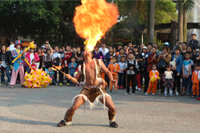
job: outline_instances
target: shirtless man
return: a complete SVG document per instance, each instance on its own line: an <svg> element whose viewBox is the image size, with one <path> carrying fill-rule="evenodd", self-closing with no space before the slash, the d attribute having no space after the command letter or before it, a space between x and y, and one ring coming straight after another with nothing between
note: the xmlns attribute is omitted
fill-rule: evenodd
<svg viewBox="0 0 200 133"><path fill-rule="evenodd" d="M78 82L80 78L83 85L83 88L79 95L76 96L73 101L73 105L67 111L63 120L62 120L56 125L59 127L65 126L67 125L71 125L72 117L76 109L77 109L87 101L91 104L90 105L91 109L94 105L95 104L99 103L97 102L99 101L104 104L104 108L106 106L108 109L108 114L110 122L110 126L113 127L117 128L118 126L116 122L115 121L115 114L116 112L114 104L110 96L106 93L105 88L107 84L105 81L100 78L101 76L100 71L101 73L101 69L106 73L111 81L111 82L115 83L117 81L113 80L113 79L112 75L101 60L92 59L92 56L90 52L89 51L85 51L83 54L84 61L83 65L80 65L79 68L78 73L76 77L76 79ZM72 77L69 77L69 79L72 79Z"/></svg>

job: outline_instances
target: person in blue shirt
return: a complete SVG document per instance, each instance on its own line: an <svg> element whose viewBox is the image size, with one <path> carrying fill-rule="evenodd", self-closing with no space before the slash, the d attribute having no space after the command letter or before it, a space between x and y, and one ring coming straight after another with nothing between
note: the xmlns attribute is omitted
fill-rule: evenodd
<svg viewBox="0 0 200 133"><path fill-rule="evenodd" d="M175 81L173 90L175 93L175 88L177 84L177 88L176 95L179 95L180 91L180 77L182 69L183 63L183 58L181 54L179 53L181 53L181 49L180 47L176 47L175 52L175 53L172 57L172 61L175 61L175 66L172 67L173 73L175 77Z"/></svg>
<svg viewBox="0 0 200 133"><path fill-rule="evenodd" d="M17 58L21 53L23 55L15 61L13 65L15 67L13 67L11 79L10 84L10 85L12 89L14 85L15 85L18 73L20 74L20 81L22 86L23 86L24 78L24 69L22 59L24 59L24 52L21 50L22 46L21 42L22 41L19 40L15 41L15 47L16 49L11 51L11 52L13 59Z"/></svg>
<svg viewBox="0 0 200 133"><path fill-rule="evenodd" d="M74 77L74 73L75 73L77 67L77 63L75 61L75 57L72 57L71 59L71 63L69 63L69 72L72 77ZM70 82L70 85L74 85L74 83L72 84L71 80Z"/></svg>

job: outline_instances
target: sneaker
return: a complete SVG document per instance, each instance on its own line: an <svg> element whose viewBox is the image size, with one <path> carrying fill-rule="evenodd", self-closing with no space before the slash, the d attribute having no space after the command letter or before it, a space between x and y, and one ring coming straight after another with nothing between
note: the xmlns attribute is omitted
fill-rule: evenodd
<svg viewBox="0 0 200 133"><path fill-rule="evenodd" d="M0 85L2 85L1 82Z"/></svg>
<svg viewBox="0 0 200 133"><path fill-rule="evenodd" d="M0 83L3 85L5 85L5 82Z"/></svg>
<svg viewBox="0 0 200 133"><path fill-rule="evenodd" d="M126 92L125 95L128 95L130 93Z"/></svg>
<svg viewBox="0 0 200 133"><path fill-rule="evenodd" d="M168 95L171 97L174 95L170 94Z"/></svg>
<svg viewBox="0 0 200 133"><path fill-rule="evenodd" d="M113 91L113 94L116 94L117 91Z"/></svg>
<svg viewBox="0 0 200 133"><path fill-rule="evenodd" d="M155 93L152 93L153 96L155 96Z"/></svg>
<svg viewBox="0 0 200 133"><path fill-rule="evenodd" d="M198 95L197 97L196 95L196 99L199 99Z"/></svg>
<svg viewBox="0 0 200 133"><path fill-rule="evenodd" d="M121 84L121 89L123 89L123 86Z"/></svg>
<svg viewBox="0 0 200 133"><path fill-rule="evenodd" d="M199 98L196 100L200 100L200 96Z"/></svg>
<svg viewBox="0 0 200 133"><path fill-rule="evenodd" d="M194 94L193 96L192 94L192 98L195 98Z"/></svg>
<svg viewBox="0 0 200 133"><path fill-rule="evenodd" d="M10 83L10 82L8 82L7 84L9 87Z"/></svg>
<svg viewBox="0 0 200 133"><path fill-rule="evenodd" d="M134 96L136 94L133 93L130 95Z"/></svg>
<svg viewBox="0 0 200 133"><path fill-rule="evenodd" d="M135 89L138 90L138 86L136 86Z"/></svg>
<svg viewBox="0 0 200 133"><path fill-rule="evenodd" d="M179 96L179 92L176 92L176 95Z"/></svg>
<svg viewBox="0 0 200 133"><path fill-rule="evenodd" d="M119 89L119 86L117 86L117 89Z"/></svg>
<svg viewBox="0 0 200 133"><path fill-rule="evenodd" d="M9 87L13 88L15 86L12 85Z"/></svg>
<svg viewBox="0 0 200 133"><path fill-rule="evenodd" d="M165 97L167 97L167 94L164 94Z"/></svg>
<svg viewBox="0 0 200 133"><path fill-rule="evenodd" d="M61 83L58 85L62 86L64 84Z"/></svg>
<svg viewBox="0 0 200 133"><path fill-rule="evenodd" d="M141 91L140 87L139 89L138 87L138 91Z"/></svg>
<svg viewBox="0 0 200 133"><path fill-rule="evenodd" d="M148 93L145 93L145 95L148 95Z"/></svg>
<svg viewBox="0 0 200 133"><path fill-rule="evenodd" d="M61 120L57 125L57 127L68 126L73 124L71 122L67 122L67 123L63 120Z"/></svg>
<svg viewBox="0 0 200 133"><path fill-rule="evenodd" d="M110 93L112 93L112 90L110 90Z"/></svg>
<svg viewBox="0 0 200 133"><path fill-rule="evenodd" d="M76 87L79 87L79 85L76 85Z"/></svg>
<svg viewBox="0 0 200 133"><path fill-rule="evenodd" d="M161 92L159 92L159 95L161 95Z"/></svg>
<svg viewBox="0 0 200 133"><path fill-rule="evenodd" d="M71 84L67 83L67 87L68 86Z"/></svg>
<svg viewBox="0 0 200 133"><path fill-rule="evenodd" d="M114 128L117 128L118 126L118 124L114 121L115 122L110 122L110 126Z"/></svg>

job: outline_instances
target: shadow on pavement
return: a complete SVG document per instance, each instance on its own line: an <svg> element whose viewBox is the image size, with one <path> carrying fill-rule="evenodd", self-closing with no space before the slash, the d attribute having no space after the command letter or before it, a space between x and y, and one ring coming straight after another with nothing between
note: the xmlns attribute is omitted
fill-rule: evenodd
<svg viewBox="0 0 200 133"><path fill-rule="evenodd" d="M16 123L30 125L49 125L53 127L55 127L57 123L47 122L38 121L28 120L19 119L4 117L0 116L0 121L1 121L12 123Z"/></svg>

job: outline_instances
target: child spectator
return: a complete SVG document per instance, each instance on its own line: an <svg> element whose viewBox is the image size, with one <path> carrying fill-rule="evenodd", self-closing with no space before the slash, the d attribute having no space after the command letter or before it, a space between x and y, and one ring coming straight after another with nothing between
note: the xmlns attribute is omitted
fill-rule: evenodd
<svg viewBox="0 0 200 133"><path fill-rule="evenodd" d="M183 62L182 71L183 75L182 80L182 94L179 95L182 96L186 94L185 89L188 88L189 97L190 95L191 97L192 82L191 83L192 71L192 66L194 65L192 60L190 59L191 55L191 54L190 52L186 52L185 55L185 60Z"/></svg>
<svg viewBox="0 0 200 133"><path fill-rule="evenodd" d="M163 76L162 80L163 78L163 85L165 88L164 96L167 96L168 88L169 90L169 94L171 98L172 96L172 92L173 94L172 88L174 84L173 81L174 83L173 72L171 71L171 67L168 63L166 66L166 71L164 71Z"/></svg>
<svg viewBox="0 0 200 133"><path fill-rule="evenodd" d="M33 59L32 62L31 66L34 71L37 69L37 65L35 63L35 59Z"/></svg>
<svg viewBox="0 0 200 133"><path fill-rule="evenodd" d="M138 85L138 91L142 90L141 89L141 79L140 78L141 74L140 73L144 68L145 67L144 64L138 56L136 56L135 59L136 60L138 64L138 68L139 72L136 76L136 80Z"/></svg>
<svg viewBox="0 0 200 133"><path fill-rule="evenodd" d="M193 93L192 98L198 98L199 94L199 83L198 76L198 72L200 68L199 62L198 64L195 64L195 72L194 70L192 76L192 80L193 86L192 87Z"/></svg>
<svg viewBox="0 0 200 133"><path fill-rule="evenodd" d="M117 62L117 57L115 56L114 55L111 61L113 62L109 64L108 68L111 72L113 76L113 79L117 81L116 82L114 85L110 80L110 84L109 88L110 92L112 92L113 84L114 86L114 90L113 94L115 94L117 90L118 78L118 72L120 72L120 68L119 64L115 63Z"/></svg>
<svg viewBox="0 0 200 133"><path fill-rule="evenodd" d="M147 95L152 91L152 95L155 95L157 88L157 84L158 80L157 80L153 82L151 80L149 83L149 87L146 93L144 94ZM159 73L156 69L156 64L153 64L152 67L152 69L149 74L149 76L150 80L152 76L155 75L158 77L159 75Z"/></svg>
<svg viewBox="0 0 200 133"><path fill-rule="evenodd" d="M180 91L180 74L182 69L183 59L182 55L180 54L181 50L181 49L180 47L176 47L175 51L175 55L172 56L172 59L174 63L175 61L175 65L172 67L173 73L175 77L175 81L173 90L175 93L175 88L177 84L177 88L176 95L179 95Z"/></svg>
<svg viewBox="0 0 200 133"><path fill-rule="evenodd" d="M124 77L124 70L126 69L126 65L125 61L126 59L123 55L121 58L121 62L119 62L120 70L118 74L118 80L119 78L118 83L118 87L117 87L119 90L119 85L121 89L123 89Z"/></svg>
<svg viewBox="0 0 200 133"><path fill-rule="evenodd" d="M52 79L52 84L55 84L57 87L57 84L54 76L54 72L51 67L48 67L48 69L45 68L45 72L46 70L47 74L49 74L49 75Z"/></svg>
<svg viewBox="0 0 200 133"><path fill-rule="evenodd" d="M69 63L69 72L72 77L74 77L74 73L75 73L77 67L77 63L75 61L75 57L71 57L71 63ZM74 85L75 84L70 81L70 85Z"/></svg>
<svg viewBox="0 0 200 133"><path fill-rule="evenodd" d="M137 74L138 70L137 71L138 64L136 60L134 58L134 53L130 52L128 58L129 56L129 59L127 63L127 90L125 94L126 95L128 95L129 94L130 84L131 79L132 81L132 93L130 93L131 96L132 94L132 97L135 93L135 75Z"/></svg>

